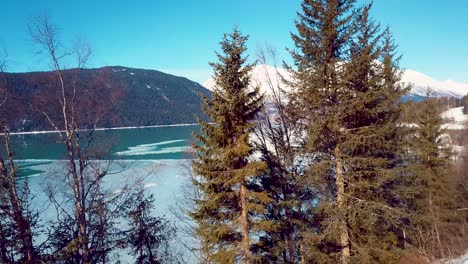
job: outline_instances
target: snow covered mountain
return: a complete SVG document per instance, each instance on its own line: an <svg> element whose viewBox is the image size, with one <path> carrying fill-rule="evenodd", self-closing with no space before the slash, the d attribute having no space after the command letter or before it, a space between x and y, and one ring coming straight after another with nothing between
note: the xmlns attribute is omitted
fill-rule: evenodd
<svg viewBox="0 0 468 264"><path fill-rule="evenodd" d="M260 93L264 93L268 96L266 97L271 96L272 92L271 87L277 89L279 83L281 88L288 91L290 89L282 83L282 77L289 81L290 75L285 68L276 68L270 65L263 64L259 64L254 67L251 72L251 86L253 87L260 86ZM214 89L216 85L214 79L210 78L202 85L210 90Z"/></svg>
<svg viewBox="0 0 468 264"><path fill-rule="evenodd" d="M410 92L410 96L425 96L428 88L430 88L433 92L433 96L442 97L462 97L468 94L468 83L457 82L450 80L443 81L437 80L417 71L411 70L407 70L403 73L402 82L406 84L412 84L412 88ZM288 72L282 68L275 69L275 67L269 65L261 64L253 68L251 76L253 86L260 85L260 90L268 95L271 95L271 84L276 88L281 78L276 74L277 72L287 80L291 78ZM210 90L213 90L215 86L215 81L211 78L202 85ZM288 90L288 87L281 85L283 89Z"/></svg>
<svg viewBox="0 0 468 264"><path fill-rule="evenodd" d="M410 92L411 94L416 95L425 96L428 88L429 88L433 91L435 96L442 97L462 97L468 94L468 83L456 82L452 80L448 80L444 81L436 80L422 73L412 70L406 70L402 77L402 82L407 83L411 83L413 86Z"/></svg>

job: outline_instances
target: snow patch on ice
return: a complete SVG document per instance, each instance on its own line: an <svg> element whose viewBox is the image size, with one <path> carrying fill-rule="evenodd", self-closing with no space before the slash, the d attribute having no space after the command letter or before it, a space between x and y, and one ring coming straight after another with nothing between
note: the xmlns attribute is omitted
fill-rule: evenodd
<svg viewBox="0 0 468 264"><path fill-rule="evenodd" d="M189 146L173 147L168 147L160 149L155 150L151 148L136 146L134 147L130 147L129 150L120 152L116 152L116 155L123 156L132 156L149 155L166 154L177 153L181 153L189 150Z"/></svg>
<svg viewBox="0 0 468 264"><path fill-rule="evenodd" d="M165 145L186 141L184 138L179 140L170 140L161 142L146 144L142 144L135 146L129 147L128 150L116 152L115 154L119 156L133 156L150 155L161 154L180 153L189 150L190 146L175 146L165 147Z"/></svg>
<svg viewBox="0 0 468 264"><path fill-rule="evenodd" d="M143 188L146 189L153 187L159 186L157 185L159 184L152 182L150 183L148 183L144 184Z"/></svg>

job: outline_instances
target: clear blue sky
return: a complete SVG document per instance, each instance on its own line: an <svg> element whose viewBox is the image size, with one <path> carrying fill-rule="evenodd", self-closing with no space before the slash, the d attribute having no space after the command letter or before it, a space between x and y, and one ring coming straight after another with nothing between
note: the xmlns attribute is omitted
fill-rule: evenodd
<svg viewBox="0 0 468 264"><path fill-rule="evenodd" d="M157 69L190 78L196 81L203 82L210 76L211 70L207 62L215 60L214 52L224 32L230 31L236 23L245 34L250 34L249 52L253 58L258 50L267 43L277 49L281 60L290 58L285 51L285 47L293 47L289 33L294 30L293 22L300 7L300 1L286 0L129 0L82 0L76 1L54 0L0 0L2 12L0 30L0 46L5 47L9 55L9 70L17 72L39 70L44 70L48 67L42 57L34 55L35 49L28 36L27 23L35 15L47 13L51 19L60 29L60 37L65 45L77 35L89 41L94 51L90 67L117 65L140 68ZM390 26L399 45L399 51L403 54L402 67L419 71L441 80L451 79L468 83L468 0L375 0L373 14L381 24Z"/></svg>

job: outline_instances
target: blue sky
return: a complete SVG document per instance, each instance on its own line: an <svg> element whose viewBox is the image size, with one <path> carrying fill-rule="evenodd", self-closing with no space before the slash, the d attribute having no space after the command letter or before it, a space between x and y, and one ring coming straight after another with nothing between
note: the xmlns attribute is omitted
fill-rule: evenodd
<svg viewBox="0 0 468 264"><path fill-rule="evenodd" d="M75 1L53 0L1 0L2 11L0 30L0 45L8 51L9 71L17 72L43 70L49 69L43 57L34 55L36 50L28 35L27 24L33 16L46 13L54 24L58 26L61 40L64 46L77 36L86 39L91 45L94 52L89 67L117 65L139 68L157 69L178 75L182 75L199 82L203 82L210 76L211 70L207 62L215 60L214 53L224 32L230 31L234 25L238 25L243 32L251 36L248 44L250 57L255 58L257 51L266 44L277 48L280 59L290 59L284 48L293 46L289 33L295 29L293 23L301 1L285 0L137 0L132 1L114 0L85 0ZM401 65L407 69L414 69L441 80L451 79L468 83L468 0L374 0L373 17L383 25L390 25L403 56Z"/></svg>

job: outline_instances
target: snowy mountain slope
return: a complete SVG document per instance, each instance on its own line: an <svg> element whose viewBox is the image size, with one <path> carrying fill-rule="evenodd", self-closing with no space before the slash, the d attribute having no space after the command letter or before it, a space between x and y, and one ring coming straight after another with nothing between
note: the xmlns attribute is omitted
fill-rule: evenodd
<svg viewBox="0 0 468 264"><path fill-rule="evenodd" d="M283 83L281 77L285 78L286 80L290 80L290 75L285 68L276 68L270 65L261 64L256 66L252 69L251 76L251 87L260 86L260 92L266 94L267 98L272 95L271 87L277 88L279 83L282 89L289 90ZM210 90L214 89L216 85L214 79L210 78L202 85Z"/></svg>
<svg viewBox="0 0 468 264"><path fill-rule="evenodd" d="M437 80L417 71L411 70L407 70L403 73L402 82L406 84L412 84L412 88L409 95L418 96L425 96L428 88L430 88L433 92L433 96L442 97L461 97L468 94L468 83L456 82L451 80L443 81ZM261 64L254 67L251 75L252 81L252 85L259 85L262 92L266 92L269 96L271 93L269 78L272 80L271 84L276 87L279 79L276 73L277 72L287 80L291 78L289 73L283 68L279 68L275 69L273 66ZM215 84L214 80L211 78L202 85L210 90L214 89ZM289 90L285 85L282 85L282 89Z"/></svg>
<svg viewBox="0 0 468 264"><path fill-rule="evenodd" d="M468 94L468 83L457 82L450 80L442 81L436 80L422 73L412 70L406 70L402 77L402 82L414 84L410 92L411 94L425 96L428 88L429 88L434 92L435 96L442 97L442 96L453 97L462 97Z"/></svg>

